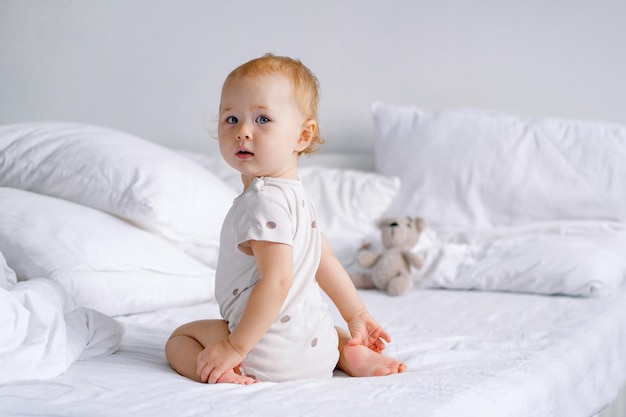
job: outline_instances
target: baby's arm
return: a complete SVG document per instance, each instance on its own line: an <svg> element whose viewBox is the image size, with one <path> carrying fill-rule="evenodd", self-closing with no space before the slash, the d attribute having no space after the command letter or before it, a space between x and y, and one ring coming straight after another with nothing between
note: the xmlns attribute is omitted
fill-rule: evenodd
<svg viewBox="0 0 626 417"><path fill-rule="evenodd" d="M331 299L348 325L352 338L347 342L351 345L362 344L373 350L380 352L386 347L382 339L389 343L391 338L369 313L358 293L348 274L333 253L326 239L322 235L322 251L320 263L316 276L317 281L322 289Z"/></svg>
<svg viewBox="0 0 626 417"><path fill-rule="evenodd" d="M250 247L256 262L260 278L253 288L240 321L230 334L228 339L208 347L200 354L207 359L201 362L199 357L198 372L202 379L212 383L216 383L222 374L240 364L243 359L267 331L278 315L291 286L292 280L292 247L288 245L263 241L250 241Z"/></svg>
<svg viewBox="0 0 626 417"><path fill-rule="evenodd" d="M278 315L287 295L292 283L293 259L292 247L288 245L263 241L250 241L251 249L255 257L260 279L253 288L242 317L239 323L229 336L229 341L233 347L244 356L250 351L267 331Z"/></svg>

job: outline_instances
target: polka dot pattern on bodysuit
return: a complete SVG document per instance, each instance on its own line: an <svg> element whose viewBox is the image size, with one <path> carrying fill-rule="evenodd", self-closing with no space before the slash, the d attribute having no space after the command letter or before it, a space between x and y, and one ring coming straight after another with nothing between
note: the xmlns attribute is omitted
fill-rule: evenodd
<svg viewBox="0 0 626 417"><path fill-rule="evenodd" d="M274 221L268 221L266 224L266 226L270 229L275 229L277 225Z"/></svg>

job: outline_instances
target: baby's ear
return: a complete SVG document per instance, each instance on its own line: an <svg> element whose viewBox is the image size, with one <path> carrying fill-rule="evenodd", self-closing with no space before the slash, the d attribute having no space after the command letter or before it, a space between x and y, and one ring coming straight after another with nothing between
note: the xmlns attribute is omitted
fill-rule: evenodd
<svg viewBox="0 0 626 417"><path fill-rule="evenodd" d="M312 119L308 119L303 122L300 137L297 143L296 150L297 152L301 152L305 150L310 144L314 137L317 130L317 122Z"/></svg>

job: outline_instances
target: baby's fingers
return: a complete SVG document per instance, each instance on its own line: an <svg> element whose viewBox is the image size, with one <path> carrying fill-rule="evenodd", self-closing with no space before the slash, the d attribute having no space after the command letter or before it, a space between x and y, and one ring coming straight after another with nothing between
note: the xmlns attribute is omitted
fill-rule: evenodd
<svg viewBox="0 0 626 417"><path fill-rule="evenodd" d="M208 377L207 383L212 384L213 384L217 383L220 378L224 373L225 372L217 370L217 368L213 368Z"/></svg>
<svg viewBox="0 0 626 417"><path fill-rule="evenodd" d="M380 339L377 339L377 340L373 342L372 350L373 350L380 353L381 352L386 348L386 345L384 341Z"/></svg>
<svg viewBox="0 0 626 417"><path fill-rule="evenodd" d="M383 329L379 327L376 331L368 335L367 342L367 346L371 349L378 352L382 352L386 347L386 343L391 343L391 338Z"/></svg>
<svg viewBox="0 0 626 417"><path fill-rule="evenodd" d="M209 377L212 372L214 367L208 359L205 359L205 354L199 353L197 360L197 364L196 373L198 376L200 381L205 383L208 382Z"/></svg>
<svg viewBox="0 0 626 417"><path fill-rule="evenodd" d="M208 365L209 364L202 364L204 365L199 365L196 371L197 374L199 378L200 382L206 383L208 379L211 369Z"/></svg>
<svg viewBox="0 0 626 417"><path fill-rule="evenodd" d="M377 336L378 338L383 340L388 343L392 342L391 341L391 338L387 332L384 329L380 328L380 330Z"/></svg>
<svg viewBox="0 0 626 417"><path fill-rule="evenodd" d="M204 383L215 384L224 373L224 372L219 370L215 367L206 364L198 373L200 381Z"/></svg>

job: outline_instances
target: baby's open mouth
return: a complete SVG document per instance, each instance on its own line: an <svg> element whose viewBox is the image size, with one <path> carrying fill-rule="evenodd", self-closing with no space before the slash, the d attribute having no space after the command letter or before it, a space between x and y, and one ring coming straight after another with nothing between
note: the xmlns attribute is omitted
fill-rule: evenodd
<svg viewBox="0 0 626 417"><path fill-rule="evenodd" d="M248 159L254 156L254 153L244 148L239 148L236 153L236 154L239 159Z"/></svg>

